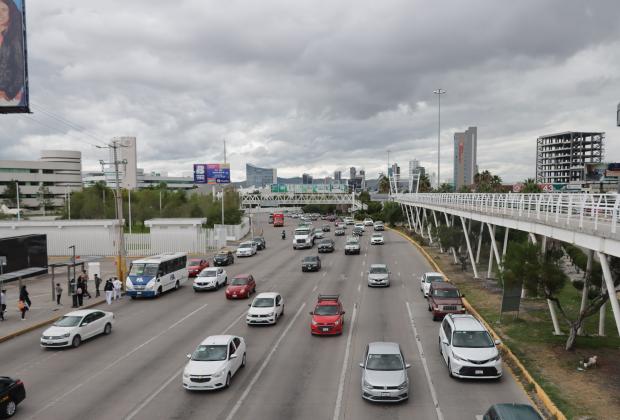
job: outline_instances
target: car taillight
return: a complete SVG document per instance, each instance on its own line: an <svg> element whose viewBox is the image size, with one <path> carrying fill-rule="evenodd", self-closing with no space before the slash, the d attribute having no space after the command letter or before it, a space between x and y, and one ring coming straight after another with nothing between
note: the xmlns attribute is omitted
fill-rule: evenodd
<svg viewBox="0 0 620 420"><path fill-rule="evenodd" d="M23 383L19 378L17 381L16 379L15 385L23 385Z"/></svg>

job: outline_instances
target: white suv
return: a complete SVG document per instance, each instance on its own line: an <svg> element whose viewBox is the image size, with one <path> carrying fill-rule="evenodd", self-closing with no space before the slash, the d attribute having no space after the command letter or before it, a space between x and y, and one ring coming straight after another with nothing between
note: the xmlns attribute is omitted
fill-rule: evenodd
<svg viewBox="0 0 620 420"><path fill-rule="evenodd" d="M385 244L383 235L380 233L373 233L370 243L372 245L381 245Z"/></svg>
<svg viewBox="0 0 620 420"><path fill-rule="evenodd" d="M209 290L216 290L223 286L227 284L227 272L223 268L219 267L209 267L202 270L194 279L193 284L193 288L196 292L200 291Z"/></svg>
<svg viewBox="0 0 620 420"><path fill-rule="evenodd" d="M275 324L284 313L284 302L282 296L278 293L269 292L267 293L261 293L256 296L251 304L246 317L246 323L250 325L255 324Z"/></svg>
<svg viewBox="0 0 620 420"><path fill-rule="evenodd" d="M466 378L500 378L502 374L502 362L501 355L497 347L500 343L499 339L494 341L489 333L479 320L471 315L448 314L444 319L439 330L439 350L446 363L451 377Z"/></svg>
<svg viewBox="0 0 620 420"><path fill-rule="evenodd" d="M366 226L373 226L373 220L370 218L366 218L365 220L364 218L363 224Z"/></svg>

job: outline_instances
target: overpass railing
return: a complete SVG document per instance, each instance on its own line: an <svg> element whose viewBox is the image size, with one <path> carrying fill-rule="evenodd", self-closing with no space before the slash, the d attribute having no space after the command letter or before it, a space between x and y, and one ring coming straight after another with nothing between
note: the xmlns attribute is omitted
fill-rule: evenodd
<svg viewBox="0 0 620 420"><path fill-rule="evenodd" d="M529 219L551 224L615 234L618 228L618 215L620 208L620 199L618 194L576 194L542 193L538 194L468 193L419 193L417 194L393 194L394 200L403 204L422 205L450 208L492 215L507 216L512 218Z"/></svg>

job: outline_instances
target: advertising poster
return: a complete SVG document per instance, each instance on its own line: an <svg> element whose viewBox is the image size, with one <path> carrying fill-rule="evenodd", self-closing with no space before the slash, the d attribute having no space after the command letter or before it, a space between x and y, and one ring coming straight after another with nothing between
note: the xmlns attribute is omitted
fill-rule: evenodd
<svg viewBox="0 0 620 420"><path fill-rule="evenodd" d="M26 42L25 11L24 0L0 0L0 113L29 113L27 65Z"/></svg>
<svg viewBox="0 0 620 420"><path fill-rule="evenodd" d="M230 164L206 164L206 172L207 184L226 184L230 183Z"/></svg>

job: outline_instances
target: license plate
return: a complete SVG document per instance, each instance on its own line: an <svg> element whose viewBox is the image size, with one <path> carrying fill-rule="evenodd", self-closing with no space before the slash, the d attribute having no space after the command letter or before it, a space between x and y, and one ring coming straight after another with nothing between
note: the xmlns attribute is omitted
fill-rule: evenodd
<svg viewBox="0 0 620 420"><path fill-rule="evenodd" d="M143 293L139 291L138 290L137 295L141 295Z"/></svg>
<svg viewBox="0 0 620 420"><path fill-rule="evenodd" d="M381 396L385 397L389 397L390 395L390 393L384 392L383 393L382 391Z"/></svg>
<svg viewBox="0 0 620 420"><path fill-rule="evenodd" d="M233 297L237 297L237 294L233 294Z"/></svg>
<svg viewBox="0 0 620 420"><path fill-rule="evenodd" d="M477 375L481 375L483 374L483 370L475 370L475 374Z"/></svg>
<svg viewBox="0 0 620 420"><path fill-rule="evenodd" d="M329 330L329 328L325 327L323 328L322 329L323 332L328 332Z"/></svg>

